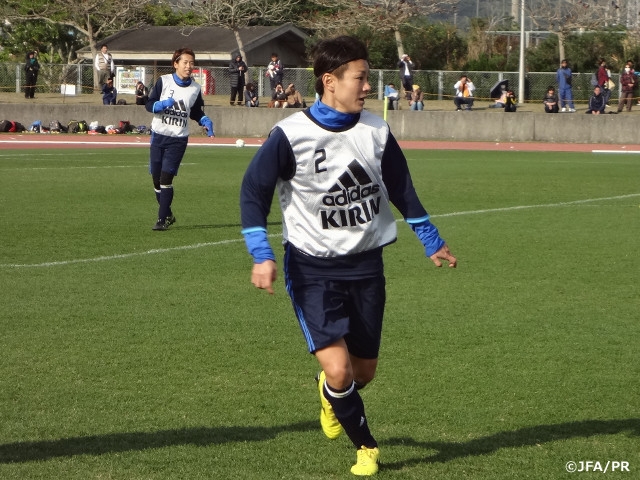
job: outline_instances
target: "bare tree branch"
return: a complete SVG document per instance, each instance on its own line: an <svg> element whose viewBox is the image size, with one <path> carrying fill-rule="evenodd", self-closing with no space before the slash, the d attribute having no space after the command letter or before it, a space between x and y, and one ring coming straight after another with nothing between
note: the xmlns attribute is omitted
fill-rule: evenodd
<svg viewBox="0 0 640 480"><path fill-rule="evenodd" d="M195 13L201 20L201 26L214 26L231 30L234 34L241 55L246 58L243 42L240 33L241 29L261 21L277 24L285 23L291 20L292 13L292 7L298 4L300 0L218 0L178 0L177 4L180 8Z"/></svg>
<svg viewBox="0 0 640 480"><path fill-rule="evenodd" d="M559 58L565 58L564 43L566 36L573 32L598 29L607 25L611 12L611 5L609 1L587 0L540 0L534 4L529 6L527 13L532 22L538 29L552 31L557 35L559 46Z"/></svg>
<svg viewBox="0 0 640 480"><path fill-rule="evenodd" d="M451 9L458 4L458 0L311 0L324 10L322 15L310 15L302 20L302 26L315 30L320 36L331 36L351 32L364 25L368 26L375 31L390 31L394 32L398 49L398 55L401 56L404 52L400 31L401 27L412 27L411 19L417 17L425 17Z"/></svg>

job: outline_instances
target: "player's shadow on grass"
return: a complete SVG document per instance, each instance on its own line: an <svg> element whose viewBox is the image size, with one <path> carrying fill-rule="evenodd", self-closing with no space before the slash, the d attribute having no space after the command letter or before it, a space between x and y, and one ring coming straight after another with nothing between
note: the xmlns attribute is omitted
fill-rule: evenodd
<svg viewBox="0 0 640 480"><path fill-rule="evenodd" d="M586 438L598 435L608 435L628 432L632 435L640 436L640 417L620 420L588 420L549 425L532 426L512 431L501 432L464 442L443 442L417 441L411 438L392 438L382 442L383 446L387 445L416 447L431 451L423 456L408 459L401 461L389 463L384 462L384 469L398 470L415 465L427 463L442 463L462 458L490 454L505 448L515 448L531 446L561 440L566 440L576 438Z"/></svg>
<svg viewBox="0 0 640 480"><path fill-rule="evenodd" d="M52 440L13 443L0 445L0 464L36 461L43 461L54 458L82 455L98 455L183 445L206 446L210 445L240 442L258 442L272 439L283 433L314 431L318 429L317 421L309 421L292 424L270 427L255 426L251 427L240 426L191 428L145 432L118 433L90 436L75 437Z"/></svg>

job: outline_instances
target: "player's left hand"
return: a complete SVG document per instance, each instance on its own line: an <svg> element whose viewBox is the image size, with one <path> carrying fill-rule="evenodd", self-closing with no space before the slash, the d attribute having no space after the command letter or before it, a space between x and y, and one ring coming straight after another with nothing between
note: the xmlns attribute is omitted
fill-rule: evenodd
<svg viewBox="0 0 640 480"><path fill-rule="evenodd" d="M442 267L441 259L447 261L450 268L457 268L457 261L456 257L452 255L447 245L446 244L429 257L432 261L437 267Z"/></svg>
<svg viewBox="0 0 640 480"><path fill-rule="evenodd" d="M211 120L207 116L203 116L200 121L200 125L204 127L206 131L207 136L209 137L213 137L215 136L213 124Z"/></svg>

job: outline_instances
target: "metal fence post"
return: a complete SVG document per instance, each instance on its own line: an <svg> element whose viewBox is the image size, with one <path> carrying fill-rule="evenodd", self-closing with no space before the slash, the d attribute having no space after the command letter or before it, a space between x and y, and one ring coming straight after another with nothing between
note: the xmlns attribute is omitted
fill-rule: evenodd
<svg viewBox="0 0 640 480"><path fill-rule="evenodd" d="M17 64L16 67L16 83L15 85L16 89L15 93L20 93L21 75L21 69L19 64Z"/></svg>
<svg viewBox="0 0 640 480"><path fill-rule="evenodd" d="M378 76L378 83L377 81L378 89L378 100L382 100L383 98L384 92L383 71L381 70L377 70Z"/></svg>
<svg viewBox="0 0 640 480"><path fill-rule="evenodd" d="M442 71L438 71L438 100L442 100L443 98L444 84L444 72Z"/></svg>
<svg viewBox="0 0 640 480"><path fill-rule="evenodd" d="M265 78L264 73L262 67L258 67L258 85L257 92L259 92L259 96L265 96L264 91L264 87L265 83L264 80Z"/></svg>

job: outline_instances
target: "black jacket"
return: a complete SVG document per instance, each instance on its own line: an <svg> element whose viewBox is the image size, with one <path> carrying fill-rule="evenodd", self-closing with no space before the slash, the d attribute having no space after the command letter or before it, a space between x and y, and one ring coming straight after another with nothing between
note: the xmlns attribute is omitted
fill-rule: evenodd
<svg viewBox="0 0 640 480"><path fill-rule="evenodd" d="M589 101L589 111L599 111L604 114L606 104L605 97L601 94L597 95L593 94Z"/></svg>
<svg viewBox="0 0 640 480"><path fill-rule="evenodd" d="M34 61L35 62L31 63L31 59L27 56L25 66L25 72L28 74L37 74L39 70L40 67L38 62L36 58L34 56Z"/></svg>
<svg viewBox="0 0 640 480"><path fill-rule="evenodd" d="M239 61L234 60L229 64L230 80L230 87L237 87L245 84L244 75L247 71L248 68L245 62L241 60ZM245 70L239 70L241 65Z"/></svg>

